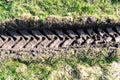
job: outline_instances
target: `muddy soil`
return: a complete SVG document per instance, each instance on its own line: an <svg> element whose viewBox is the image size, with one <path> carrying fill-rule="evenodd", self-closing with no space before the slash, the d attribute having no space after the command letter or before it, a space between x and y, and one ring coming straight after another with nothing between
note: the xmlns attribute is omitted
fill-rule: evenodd
<svg viewBox="0 0 120 80"><path fill-rule="evenodd" d="M120 26L119 22L115 22L114 20L110 19L106 19L102 21L100 21L96 18L91 17L79 18L65 18L47 17L45 21L39 20L37 20L35 21L31 19L27 20L23 20L15 19L8 22L2 23L1 22L0 31L1 29L0 36L0 50L22 51L37 51L39 52L47 50L64 50L70 48L74 48L79 50L84 47L88 46L89 47L106 47L108 48L113 47L118 48L120 43Z"/></svg>

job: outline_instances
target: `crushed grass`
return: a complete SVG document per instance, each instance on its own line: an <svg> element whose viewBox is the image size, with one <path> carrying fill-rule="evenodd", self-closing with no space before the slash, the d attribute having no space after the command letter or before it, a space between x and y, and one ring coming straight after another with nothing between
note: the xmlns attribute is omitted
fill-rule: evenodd
<svg viewBox="0 0 120 80"><path fill-rule="evenodd" d="M119 80L120 78L119 76L120 72L120 62L116 62L114 61L108 64L109 63L105 63L100 65L95 65L91 66L87 64L83 64L82 62L76 63L75 62L74 67L68 64L63 61L63 62L54 63L53 65L56 65L56 69L54 66L51 66L47 64L43 63L39 63L35 64L36 63L31 63L27 65L25 63L21 63L17 61L11 60L10 59L6 61L1 64L0 73L0 79L5 80L9 79L10 80L18 79L21 80L25 79L26 80L32 80L30 79L39 80L59 80L57 79L61 80L65 79L66 80L74 80L72 79L76 80L80 79L87 80L107 80L105 79L110 80Z"/></svg>
<svg viewBox="0 0 120 80"><path fill-rule="evenodd" d="M1 60L0 73L0 79L4 80L9 79L17 79L24 80L22 79L28 80L32 79L37 80L64 80L62 79L69 80L76 80L80 79L87 80L101 80L99 79L106 80L118 80L120 79L119 75L120 63L120 57L119 48L116 52L115 50L114 52L107 49L102 49L101 47L101 50L95 51L93 51L97 49L86 50L88 49L83 49L83 51L82 52L78 52L71 49L70 49L66 51L62 51L59 53L52 52L41 53L35 54L26 52L16 53L5 53L4 51L0 53L2 57L7 58L3 60ZM114 76L112 76L110 75L114 74ZM113 55L109 54L112 53Z"/></svg>

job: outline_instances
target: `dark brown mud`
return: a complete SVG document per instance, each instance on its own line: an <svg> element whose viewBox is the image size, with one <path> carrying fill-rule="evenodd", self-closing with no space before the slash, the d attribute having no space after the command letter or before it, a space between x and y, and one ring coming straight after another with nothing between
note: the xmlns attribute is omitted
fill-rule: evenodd
<svg viewBox="0 0 120 80"><path fill-rule="evenodd" d="M22 51L36 51L53 50L63 50L69 48L75 48L79 50L80 48L85 47L113 47L118 48L120 43L120 27L119 22L116 23L115 21L111 19L107 19L103 21L100 22L98 19L90 17L87 17L83 19L81 18L74 18L76 19L68 18L51 18L47 17L45 21L39 20L35 22L34 20L24 21L17 19L8 22L2 23L1 22L0 42L0 49L3 50Z"/></svg>

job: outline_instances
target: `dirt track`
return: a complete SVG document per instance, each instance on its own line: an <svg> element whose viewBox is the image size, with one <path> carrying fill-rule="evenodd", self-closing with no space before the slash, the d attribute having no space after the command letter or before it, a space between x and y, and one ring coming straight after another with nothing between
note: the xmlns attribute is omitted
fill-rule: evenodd
<svg viewBox="0 0 120 80"><path fill-rule="evenodd" d="M118 45L120 42L120 26L115 26L117 27L111 27L104 29L99 29L101 28L95 29L27 29L9 30L4 32L0 32L0 49L6 50L21 51L29 51L31 50L36 51L41 51L47 49L52 49L56 50L65 49L70 47L79 48L83 46L102 46L107 47L107 45L114 47L118 47Z"/></svg>

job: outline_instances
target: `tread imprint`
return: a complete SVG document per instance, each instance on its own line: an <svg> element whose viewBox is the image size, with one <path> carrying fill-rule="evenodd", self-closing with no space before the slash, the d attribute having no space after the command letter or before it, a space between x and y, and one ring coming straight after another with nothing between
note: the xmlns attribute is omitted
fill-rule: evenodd
<svg viewBox="0 0 120 80"><path fill-rule="evenodd" d="M99 28L95 29L77 29L71 30L73 29L66 29L62 30L58 29L50 30L52 29L42 30L37 29L31 30L33 29L16 30L12 30L2 33L4 32L0 32L0 49L7 50L21 51L19 50L27 51L32 50L41 51L43 49L48 49L46 48L54 49L58 49L72 47L79 47L87 45L93 46L94 45L98 46L96 45L107 44L113 42L114 44L116 43L120 43L120 28L119 26L115 26L114 29L110 27L110 28L103 29Z"/></svg>

